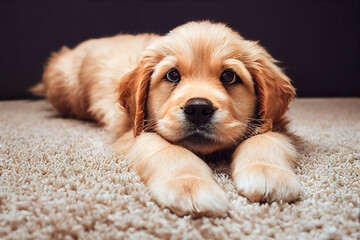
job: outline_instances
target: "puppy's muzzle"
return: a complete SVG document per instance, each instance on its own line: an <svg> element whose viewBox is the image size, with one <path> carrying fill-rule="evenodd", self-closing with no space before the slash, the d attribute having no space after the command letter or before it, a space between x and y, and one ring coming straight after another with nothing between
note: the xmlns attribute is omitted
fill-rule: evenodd
<svg viewBox="0 0 360 240"><path fill-rule="evenodd" d="M215 111L212 104L208 99L202 98L193 98L189 100L188 100L183 108L187 121L197 125L200 125L209 122Z"/></svg>

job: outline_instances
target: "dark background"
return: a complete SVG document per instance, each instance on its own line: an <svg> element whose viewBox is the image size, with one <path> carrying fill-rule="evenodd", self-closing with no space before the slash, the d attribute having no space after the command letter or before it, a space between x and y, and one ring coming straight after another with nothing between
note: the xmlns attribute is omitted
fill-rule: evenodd
<svg viewBox="0 0 360 240"><path fill-rule="evenodd" d="M0 2L0 100L31 98L26 89L41 79L43 67L51 51L58 50L63 44L72 47L85 39L114 35L121 32L130 33L153 32L163 34L176 26L191 20L202 20L207 19L224 22L239 32L247 39L258 40L274 57L282 62L281 66L286 68L286 72L293 81L299 97L345 97L360 96L359 61L359 1L198 1L191 1L4 1Z"/></svg>

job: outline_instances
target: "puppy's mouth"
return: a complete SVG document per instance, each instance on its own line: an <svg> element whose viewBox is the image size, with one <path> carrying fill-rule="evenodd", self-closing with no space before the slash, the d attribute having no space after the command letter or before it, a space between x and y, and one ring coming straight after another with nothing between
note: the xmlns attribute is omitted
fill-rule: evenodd
<svg viewBox="0 0 360 240"><path fill-rule="evenodd" d="M187 128L184 134L184 137L177 142L177 144L181 145L187 148L191 148L191 149L195 148L199 149L199 147L203 147L211 145L218 143L214 129L210 126L202 127L204 126L192 127Z"/></svg>

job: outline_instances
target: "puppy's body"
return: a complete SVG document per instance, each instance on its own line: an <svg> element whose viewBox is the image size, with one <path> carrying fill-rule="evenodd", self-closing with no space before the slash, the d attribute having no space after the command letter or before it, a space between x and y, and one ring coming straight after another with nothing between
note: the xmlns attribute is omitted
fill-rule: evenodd
<svg viewBox="0 0 360 240"><path fill-rule="evenodd" d="M123 75L135 68L144 49L160 37L154 34L142 34L140 35L117 35L113 37L87 40L71 50L64 46L58 53L54 53L47 65L44 72L43 80L46 90L46 97L58 111L61 115L83 119L94 120L105 126L110 131L121 134L131 125L126 113L120 111L116 92Z"/></svg>
<svg viewBox="0 0 360 240"><path fill-rule="evenodd" d="M130 35L120 35L113 37L86 41L72 50L64 48L58 53L54 54L45 68L43 80L47 98L61 114L86 119L92 119L104 125L117 138L113 146L115 151L125 153L126 157L149 189L153 197L159 205L169 208L180 216L185 214L215 216L226 213L228 203L224 192L213 179L211 170L196 154L204 155L219 151L232 149L232 177L238 191L252 201L291 201L297 199L301 191L301 186L292 169L296 161L296 152L288 137L272 130L283 130L285 122L283 117L295 93L290 81L275 64L275 60L261 47L255 42L244 40L241 36L224 25L207 22L191 22L175 29L163 37L154 34Z"/></svg>

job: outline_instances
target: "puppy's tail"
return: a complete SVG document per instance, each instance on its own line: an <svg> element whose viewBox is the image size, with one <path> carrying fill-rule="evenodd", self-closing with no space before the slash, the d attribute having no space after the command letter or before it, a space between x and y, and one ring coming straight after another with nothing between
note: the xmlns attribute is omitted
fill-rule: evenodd
<svg viewBox="0 0 360 240"><path fill-rule="evenodd" d="M35 85L29 88L28 91L32 93L33 95L42 97L46 97L46 88L44 83L42 82L40 82Z"/></svg>

